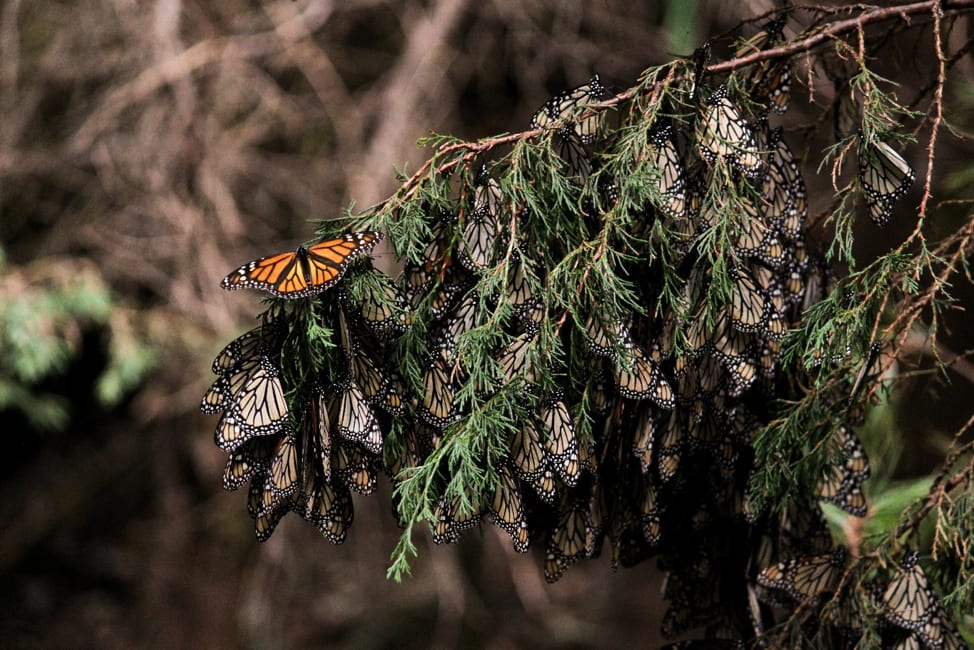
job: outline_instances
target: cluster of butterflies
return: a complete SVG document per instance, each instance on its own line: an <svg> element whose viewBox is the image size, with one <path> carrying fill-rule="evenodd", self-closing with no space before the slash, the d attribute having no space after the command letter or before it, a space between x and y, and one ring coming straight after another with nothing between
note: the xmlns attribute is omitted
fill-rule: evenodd
<svg viewBox="0 0 974 650"><path fill-rule="evenodd" d="M232 491L250 482L248 505L259 540L267 539L286 512L296 512L335 544L343 542L353 519L351 493L370 494L383 471L396 483L434 465L429 484L439 494L429 522L435 543L452 543L483 520L507 532L516 551L543 546L545 577L555 582L578 560L599 556L607 540L614 563L629 566L655 556L666 573L664 633L671 638L700 627L711 640L759 637L788 611L835 590L847 559L835 548L818 504L827 501L855 516L864 516L868 506L861 486L869 475L868 460L848 421L835 421L823 435L838 459L821 477L816 494L796 499L783 511L750 512L743 497L753 462L752 435L770 419L769 403L796 390L781 357L782 336L801 323L803 311L829 294L833 278L821 258L806 249L807 192L797 162L781 131L768 122L789 107L789 62L765 60L742 82L758 115L749 121L725 84L704 93L701 79L708 53L694 56L690 97L698 108L692 115L662 109L645 130L649 191L613 272L630 286L643 308L617 306L596 290L580 287L572 304L554 301L546 288L572 246L566 240L592 238L632 181L617 183L600 167L614 140L597 105L610 96L597 77L548 101L533 117L530 128L550 132L552 149L575 188L596 176L599 199L545 213L547 237L535 209L513 203L486 164L459 187L457 199L426 207L420 245L395 280L368 266L368 254L382 236L378 231L347 234L246 264L224 278L224 289L254 288L284 299L311 298L340 285L301 310L276 302L260 326L228 344L212 363L217 379L203 398L202 411L221 414L215 443L229 454L223 485ZM950 634L915 560L877 599L889 622L918 643L941 648ZM860 177L872 219L883 223L914 177L908 165L887 144L862 142ZM483 439L485 430L493 434L480 461L492 474L486 488L451 481L449 445ZM779 43L783 21L774 21L738 51L744 54ZM562 237L550 234L561 210ZM402 523L409 517L393 504Z"/></svg>
<svg viewBox="0 0 974 650"><path fill-rule="evenodd" d="M969 647L944 612L937 596L919 562L919 554L915 549L905 552L901 565L877 571L883 575L868 584L869 602L865 604L850 600L854 604L849 609L835 610L831 613L836 645L846 645L858 638L863 620L870 616L869 607L879 611L882 619L878 627L882 646L899 650L929 648L960 650ZM835 595L842 587L843 576L849 567L848 554L842 547L832 548L822 539L815 554L791 559L766 568L757 575L756 592L763 601L778 605L801 603L806 607L820 606Z"/></svg>
<svg viewBox="0 0 974 650"><path fill-rule="evenodd" d="M209 415L223 412L215 431L215 444L229 455L222 483L227 490L235 490L249 481L248 511L255 520L256 537L262 541L268 539L285 513L295 511L335 544L343 542L354 515L350 491L368 495L374 490L377 476L373 456L381 453L382 435L372 405L387 382L364 354L357 354L347 322L340 322L345 368L343 377L326 385L316 382L300 415L293 414L281 376L288 325L281 319L270 319L229 343L216 357L211 368L218 378L202 398L201 410ZM382 237L381 232L354 233L296 251L262 258L244 266L223 279L224 289L257 288L287 299L315 296L338 283L353 260L368 253ZM382 403L392 415L402 411L386 390Z"/></svg>

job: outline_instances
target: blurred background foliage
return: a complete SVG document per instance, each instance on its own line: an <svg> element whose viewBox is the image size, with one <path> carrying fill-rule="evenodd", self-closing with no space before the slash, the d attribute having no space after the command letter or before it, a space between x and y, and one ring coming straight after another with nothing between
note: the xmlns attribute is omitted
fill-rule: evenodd
<svg viewBox="0 0 974 650"><path fill-rule="evenodd" d="M7 0L0 7L0 411L4 442L0 543L0 634L8 646L99 646L600 647L659 644L660 574L651 564L612 573L607 559L580 564L555 585L545 585L535 554L516 555L492 526L452 547L433 548L427 535L410 580L398 585L384 579L389 555L400 533L388 509L389 486L355 502L356 522L344 546L333 547L292 516L265 546L255 543L241 494L227 494L219 487L224 455L211 443L212 422L197 411L213 355L226 340L250 327L261 297L255 292L228 294L217 286L224 274L245 260L291 247L313 234L309 221L335 215L352 201L362 208L387 197L397 185L392 168L414 170L428 155L413 144L432 131L470 139L525 129L531 115L551 94L586 81L594 71L619 90L632 84L643 69L682 55L774 7L770 0L686 2L516 0L425 2L383 0L313 1L94 0L86 3ZM874 412L863 436L873 458L872 515L861 526L888 526L910 499L923 493L950 438L965 420L974 369L961 356L945 374L918 373ZM957 137L938 142L935 198L969 198L971 147ZM877 67L900 84L902 101L927 84L910 62L917 44L903 44ZM856 255L886 250L914 226L906 217L882 231L862 223ZM974 347L964 312L948 313L939 333L940 354ZM961 137L969 126L971 88L950 83L946 99L948 122ZM832 200L827 172L805 165L814 215ZM905 371L931 368L932 352L920 336ZM974 78L969 55L956 63L953 79ZM925 152L915 145L906 154L923 178ZM974 300L970 286L956 286L954 295L962 306ZM970 38L969 21L950 38ZM904 203L917 205L920 181ZM815 160L822 146L808 143Z"/></svg>

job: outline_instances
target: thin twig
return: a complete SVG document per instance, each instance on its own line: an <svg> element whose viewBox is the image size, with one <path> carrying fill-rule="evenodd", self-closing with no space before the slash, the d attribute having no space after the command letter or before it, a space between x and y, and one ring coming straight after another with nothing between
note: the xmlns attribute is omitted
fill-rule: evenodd
<svg viewBox="0 0 974 650"><path fill-rule="evenodd" d="M974 0L928 0L924 2L868 10L854 18L833 22L810 36L779 46L708 66L705 71L712 74L728 72L749 66L762 61L786 57L812 49L831 40L837 35L853 31L861 31L865 25L896 18L905 18L911 15L935 12L942 16L945 10L950 11L974 8ZM535 137L544 129L533 129L496 138L491 138L474 142L457 142L441 146L434 157L430 159L414 174L401 185L397 193L400 204L413 196L421 179L428 174L435 159L461 151L467 151L462 157L453 159L436 168L436 173L441 175L450 172L461 162L468 163L476 156L500 146ZM636 91L634 86L605 101L592 105L589 110L602 110L616 105L633 97ZM664 80L656 83L650 92L657 92L660 87L681 79L671 74ZM943 60L941 52L941 75L943 73ZM940 54L939 37L936 45Z"/></svg>
<svg viewBox="0 0 974 650"><path fill-rule="evenodd" d="M251 35L214 38L198 42L178 54L140 72L134 79L110 92L72 136L68 150L74 154L88 151L95 140L105 129L113 125L117 117L128 107L138 103L176 79L184 78L205 67L218 62L232 59L246 60L264 57L285 48L287 44L270 35L280 32L298 37L306 30L314 33L321 25L322 19L312 22L301 13L290 20L301 21L302 29L288 28L287 23L279 25L269 32Z"/></svg>
<svg viewBox="0 0 974 650"><path fill-rule="evenodd" d="M895 537L899 537L919 524L933 508L938 506L944 497L954 489L963 483L969 482L974 476L974 456L972 456L966 466L961 470L947 477L950 467L954 464L950 457L945 462L941 471L936 478L933 486L928 494L924 499L919 509L897 528ZM974 440L959 447L952 456L954 460L964 453L974 450ZM972 415L955 436L955 440L974 424L974 415Z"/></svg>
<svg viewBox="0 0 974 650"><path fill-rule="evenodd" d="M943 52L941 40L942 9L938 3L932 10L934 18L933 28L934 40L934 46L938 62L937 82L934 94L934 106L935 110L930 137L927 148L927 168L924 186L924 190L919 209L917 222L914 232L916 237L922 238L922 228L927 212L927 205L931 195L932 176L934 164L934 151L940 124L942 120L942 109L943 89L946 79L945 57Z"/></svg>

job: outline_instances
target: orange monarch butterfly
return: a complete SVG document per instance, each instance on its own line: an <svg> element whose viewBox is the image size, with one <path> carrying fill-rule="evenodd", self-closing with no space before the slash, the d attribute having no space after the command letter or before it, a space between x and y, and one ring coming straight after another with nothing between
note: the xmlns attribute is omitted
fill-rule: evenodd
<svg viewBox="0 0 974 650"><path fill-rule="evenodd" d="M884 226L891 218L894 203L905 194L915 179L915 173L903 157L887 144L879 140L867 142L866 138L860 133L859 158L859 181L864 192L866 205L871 219L878 226Z"/></svg>
<svg viewBox="0 0 974 650"><path fill-rule="evenodd" d="M478 174L476 185L473 209L465 218L462 234L459 259L461 264L470 271L477 272L482 271L491 266L494 243L498 235L498 219L503 198L500 185L496 180L488 176L485 165Z"/></svg>
<svg viewBox="0 0 974 650"><path fill-rule="evenodd" d="M454 543L459 541L461 531L476 526L481 517L481 507L479 503L479 498L470 496L465 493L456 495L449 499L445 496L440 497L434 510L432 525L433 539L435 544Z"/></svg>
<svg viewBox="0 0 974 650"><path fill-rule="evenodd" d="M532 280L537 280L533 276L529 276L530 270L525 268L526 261L522 257L519 249L515 245L508 263L508 272L505 293L505 300L513 306L515 314L520 315L530 307L534 297L534 292L532 288Z"/></svg>
<svg viewBox="0 0 974 650"><path fill-rule="evenodd" d="M532 118L529 128L534 129L546 127L561 120L570 120L576 112L588 103L601 101L610 95L601 82L598 74L594 74L587 84L563 92L550 99ZM589 144L594 141L601 113L594 112L577 122L572 121L558 130L564 137L571 138L577 137L583 144Z"/></svg>
<svg viewBox="0 0 974 650"><path fill-rule="evenodd" d="M351 354L350 372L352 380L358 384L365 399L368 403L374 405L382 403L388 390L390 381L382 372L375 361L369 355L369 351L360 347L356 343Z"/></svg>
<svg viewBox="0 0 974 650"><path fill-rule="evenodd" d="M635 420L632 453L639 460L641 471L645 474L650 471L653 457L653 446L656 429L656 410L645 403L639 405L639 412Z"/></svg>
<svg viewBox="0 0 974 650"><path fill-rule="evenodd" d="M758 96L766 97L772 110L778 115L782 115L786 112L790 102L791 92L791 67L789 61L777 61L769 67L760 78L756 78L754 93Z"/></svg>
<svg viewBox="0 0 974 650"><path fill-rule="evenodd" d="M553 126L558 127L555 136L555 151L567 166L568 175L584 180L592 172L592 162L585 146L594 142L601 117L601 113L593 111L586 117L577 122L571 119L584 105L593 101L601 101L610 95L599 79L599 75L595 75L587 84L566 91L548 100L531 119L531 129L538 129Z"/></svg>
<svg viewBox="0 0 974 650"><path fill-rule="evenodd" d="M226 409L232 396L228 391L229 384L226 378L220 376L211 386L204 395L201 401L200 408L203 413L207 415L212 415L221 412Z"/></svg>
<svg viewBox="0 0 974 650"><path fill-rule="evenodd" d="M817 598L825 594L834 592L846 561L846 553L842 547L836 547L830 554L806 556L784 561L764 569L757 575L757 582L763 588L783 592L800 603Z"/></svg>
<svg viewBox="0 0 974 650"><path fill-rule="evenodd" d="M450 312L456 298L467 290L469 286L468 280L459 273L454 271L454 267L450 267L446 272L442 281L436 289L428 294L432 297L427 304L434 319L440 320L446 317Z"/></svg>
<svg viewBox="0 0 974 650"><path fill-rule="evenodd" d="M679 416L681 411L675 408L671 413L657 449L658 465L658 472L660 480L667 483L676 476L680 463L683 447L683 435L684 427Z"/></svg>
<svg viewBox="0 0 974 650"><path fill-rule="evenodd" d="M387 343L406 330L409 324L410 317L406 307L406 300L391 278L379 271L375 271L375 276L379 281L375 284L369 286L370 291L365 294L360 306L360 312L362 319L381 342Z"/></svg>
<svg viewBox="0 0 974 650"><path fill-rule="evenodd" d="M762 196L769 201L770 209L766 211L766 216L772 224L780 230L782 236L793 241L800 239L801 233L807 214L807 190L795 157L784 138L781 127L776 127L769 136L769 153L768 157L769 169L762 190ZM775 184L781 184L780 188L769 187Z"/></svg>
<svg viewBox="0 0 974 650"><path fill-rule="evenodd" d="M477 327L479 323L480 296L478 292L470 289L453 310L446 315L440 339L442 344L441 354L445 354L445 360L452 362L455 361L455 356L458 340L461 335Z"/></svg>
<svg viewBox="0 0 974 650"><path fill-rule="evenodd" d="M551 466L569 487L574 487L579 477L578 441L573 421L565 403L560 399L544 403L539 419L543 445L549 456Z"/></svg>
<svg viewBox="0 0 974 650"><path fill-rule="evenodd" d="M422 378L423 384L423 393L419 409L420 417L426 422L437 429L442 429L457 417L458 413L454 403L455 395L455 388L450 378L450 371L441 355L435 355L431 359L424 370Z"/></svg>
<svg viewBox="0 0 974 650"><path fill-rule="evenodd" d="M763 61L757 64L749 80L750 87L748 95L761 101L766 100L774 112L780 115L786 112L790 99L791 67L787 59L772 61ZM735 58L740 58L753 53L766 50L776 45L784 40L783 30L786 19L786 15L781 15L763 26L759 32L746 41L742 42L736 50Z"/></svg>
<svg viewBox="0 0 974 650"><path fill-rule="evenodd" d="M247 441L230 454L223 477L223 486L225 490L232 491L236 490L255 475L264 474L270 469L272 455L275 449L276 440L265 436Z"/></svg>
<svg viewBox="0 0 974 650"><path fill-rule="evenodd" d="M284 503L265 512L258 512L254 515L255 523L255 536L259 542L264 542L268 540L273 533L283 516L288 512L290 507L288 503ZM252 481L251 486L257 485L262 489L262 484ZM257 492L259 498L261 493L259 489Z"/></svg>
<svg viewBox="0 0 974 650"><path fill-rule="evenodd" d="M315 480L314 485L305 491L303 508L298 499L293 502L292 509L313 525L325 537L334 544L342 544L345 540L347 529L351 526L354 516L353 506L349 490L345 486L337 484L333 485L323 481Z"/></svg>
<svg viewBox="0 0 974 650"><path fill-rule="evenodd" d="M772 301L774 308L777 309L784 306L775 302L775 296L781 296L781 289L779 279L772 270L758 264L751 264L749 268L755 283Z"/></svg>
<svg viewBox="0 0 974 650"><path fill-rule="evenodd" d="M280 321L270 321L247 332L228 343L214 359L211 369L214 375L224 375L237 368L245 361L255 357L255 353L277 348L280 331Z"/></svg>
<svg viewBox="0 0 974 650"><path fill-rule="evenodd" d="M763 169L764 164L758 149L750 126L744 119L736 107L727 97L727 85L720 85L706 101L706 109L697 121L696 140L698 150L705 159L712 163L719 159L724 159L737 171L752 178L758 176Z"/></svg>
<svg viewBox="0 0 974 650"><path fill-rule="evenodd" d="M512 540L514 548L517 552L523 553L527 551L529 540L528 530L522 496L513 472L507 464L500 466L494 492L489 505L489 515L492 522L503 530L508 533Z"/></svg>
<svg viewBox="0 0 974 650"><path fill-rule="evenodd" d="M499 352L496 358L502 374L504 381L510 381L519 376L529 383L537 382L538 377L534 365L537 352L533 343L536 333L532 329L518 335L506 348Z"/></svg>
<svg viewBox="0 0 974 650"><path fill-rule="evenodd" d="M839 425L834 434L842 447L841 462L828 469L819 484L818 493L821 500L831 503L857 517L864 517L869 508L862 490L862 483L871 475L868 458L859 440L851 429L845 425Z"/></svg>
<svg viewBox="0 0 974 650"><path fill-rule="evenodd" d="M243 360L231 371L217 378L213 384L203 396L200 408L203 413L209 415L225 411L233 405L242 393L242 389L258 374L264 361L267 357L264 353Z"/></svg>
<svg viewBox="0 0 974 650"><path fill-rule="evenodd" d="M275 435L287 426L288 407L280 380L280 371L268 357L262 357L254 366L254 371L245 373L246 381L238 392L233 395L233 399L217 426L215 437L216 445L225 451L231 452L247 440L259 436Z"/></svg>
<svg viewBox="0 0 974 650"><path fill-rule="evenodd" d="M530 484L540 498L547 503L553 504L556 488L554 474L550 467L547 454L542 446L539 431L533 418L528 418L517 431L513 432L509 443L510 449L510 460L516 474L525 483Z"/></svg>
<svg viewBox="0 0 974 650"><path fill-rule="evenodd" d="M321 470L320 474L326 482L331 482L332 471L331 466L333 445L332 440L332 430L331 423L327 408L327 393L317 386L309 405L309 410L305 424L305 435L311 440L309 447L316 448L319 456Z"/></svg>
<svg viewBox="0 0 974 650"><path fill-rule="evenodd" d="M355 380L350 378L332 385L326 397L327 413L335 433L347 441L363 445L371 454L381 454L383 440L380 428L373 411L366 400L361 388Z"/></svg>
<svg viewBox="0 0 974 650"><path fill-rule="evenodd" d="M386 386L383 393L376 402L376 406L381 408L391 415L398 417L403 415L405 411L405 406L403 398L405 391L404 382L399 374L387 368L385 371L385 382Z"/></svg>
<svg viewBox="0 0 974 650"><path fill-rule="evenodd" d="M571 135L565 135L560 131L554 134L555 151L564 163L567 177L574 178L584 181L592 173L592 159L589 151L583 143Z"/></svg>
<svg viewBox="0 0 974 650"><path fill-rule="evenodd" d="M752 357L752 339L732 326L726 311L718 316L709 337L708 348L725 366L739 359Z"/></svg>
<svg viewBox="0 0 974 650"><path fill-rule="evenodd" d="M905 558L901 570L891 581L882 595L882 603L886 619L898 626L916 633L923 641L932 647L942 647L944 643L944 629L939 602L919 562L919 555L914 549Z"/></svg>
<svg viewBox="0 0 974 650"><path fill-rule="evenodd" d="M222 288L229 290L248 288L264 290L278 297L290 299L310 297L319 294L333 286L340 280L351 260L369 252L382 237L382 233L373 231L347 234L308 247L300 246L293 252L287 252L260 258L242 266L225 277L221 283Z"/></svg>
<svg viewBox="0 0 974 650"><path fill-rule="evenodd" d="M266 475L259 514L268 514L283 504L290 503L286 500L297 490L299 477L297 440L289 429L278 441L270 468Z"/></svg>
<svg viewBox="0 0 974 650"><path fill-rule="evenodd" d="M740 209L739 219L735 219L738 230L738 236L735 246L735 251L742 256L757 259L775 268L779 267L785 260L786 251L779 238L777 230L770 225L766 220L761 218L754 207L749 203L741 202L734 207Z"/></svg>
<svg viewBox="0 0 974 650"><path fill-rule="evenodd" d="M351 490L359 494L368 495L374 493L377 481L374 465L359 447L352 445L336 444L334 448L334 453L332 465L333 469L333 475L341 481Z"/></svg>
<svg viewBox="0 0 974 650"><path fill-rule="evenodd" d="M687 216L686 201L686 173L674 140L675 136L675 131L671 125L657 124L651 129L648 137L652 160L658 172L657 189L661 203L660 207L666 215L674 219L681 219Z"/></svg>
<svg viewBox="0 0 974 650"><path fill-rule="evenodd" d="M732 324L737 330L750 333L762 328L769 317L772 306L764 294L758 287L752 275L743 267L730 267L728 275L734 281L731 290L731 299L727 306L726 312L729 316Z"/></svg>
<svg viewBox="0 0 974 650"><path fill-rule="evenodd" d="M554 583L563 575L572 564L585 557L587 552L588 526L586 519L588 504L587 500L577 500L566 492L559 507L560 514L558 523L550 534L547 545L544 573L547 582Z"/></svg>
<svg viewBox="0 0 974 650"><path fill-rule="evenodd" d="M703 351L698 355L695 366L687 364L678 386L678 392L683 400L699 397L711 398L717 389L722 387L725 375L720 361L715 355L708 351ZM681 357L678 361L683 361L686 357Z"/></svg>
<svg viewBox="0 0 974 650"><path fill-rule="evenodd" d="M603 357L610 357L614 352L623 348L629 336L628 331L622 322L595 311L587 317L585 325L586 348L595 355Z"/></svg>
<svg viewBox="0 0 974 650"><path fill-rule="evenodd" d="M426 246L419 258L406 260L400 282L401 290L408 308L416 310L429 294L429 290L440 271L450 268L451 261L447 250L453 240L457 218L456 214L444 206L440 206L434 215L434 209L431 205L425 210L428 222L428 238L424 238Z"/></svg>
<svg viewBox="0 0 974 650"><path fill-rule="evenodd" d="M531 118L530 129L556 127L555 142L556 152L567 165L568 175L584 180L591 172L592 164L585 146L594 142L601 116L601 112L589 111L589 115L578 121L571 119L584 105L593 101L600 101L609 96L596 73L588 83L577 88L566 91L552 98Z"/></svg>
<svg viewBox="0 0 974 650"><path fill-rule="evenodd" d="M653 360L646 356L642 349L627 340L621 362L614 364L616 386L620 395L625 399L640 400L649 399L662 409L671 410L675 405L675 397L671 387L658 366Z"/></svg>
<svg viewBox="0 0 974 650"><path fill-rule="evenodd" d="M226 346L217 356L213 363L213 372L219 376L203 397L201 403L201 411L206 414L214 414L225 410L231 406L243 389L260 368L264 358L274 355L279 343L273 340L273 335L263 331L263 325L239 337Z"/></svg>
<svg viewBox="0 0 974 650"><path fill-rule="evenodd" d="M953 629L945 619L941 617L940 622L939 630L942 634L942 638L940 638L940 644L928 644L922 641L920 635L916 633L911 633L901 638L892 646L893 650L921 650L928 647L940 648L942 650L967 650L969 647L966 642L957 631Z"/></svg>

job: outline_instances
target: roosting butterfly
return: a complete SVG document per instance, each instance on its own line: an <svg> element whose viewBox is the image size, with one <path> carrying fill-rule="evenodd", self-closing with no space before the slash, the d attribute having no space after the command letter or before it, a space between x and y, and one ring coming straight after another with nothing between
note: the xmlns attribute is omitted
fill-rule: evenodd
<svg viewBox="0 0 974 650"><path fill-rule="evenodd" d="M220 286L230 290L249 288L264 290L278 297L291 299L315 296L335 285L341 278L352 260L369 252L382 237L382 233L374 232L349 233L337 238L326 240L309 247L300 246L293 252L286 252L260 258L242 266L224 278Z"/></svg>

